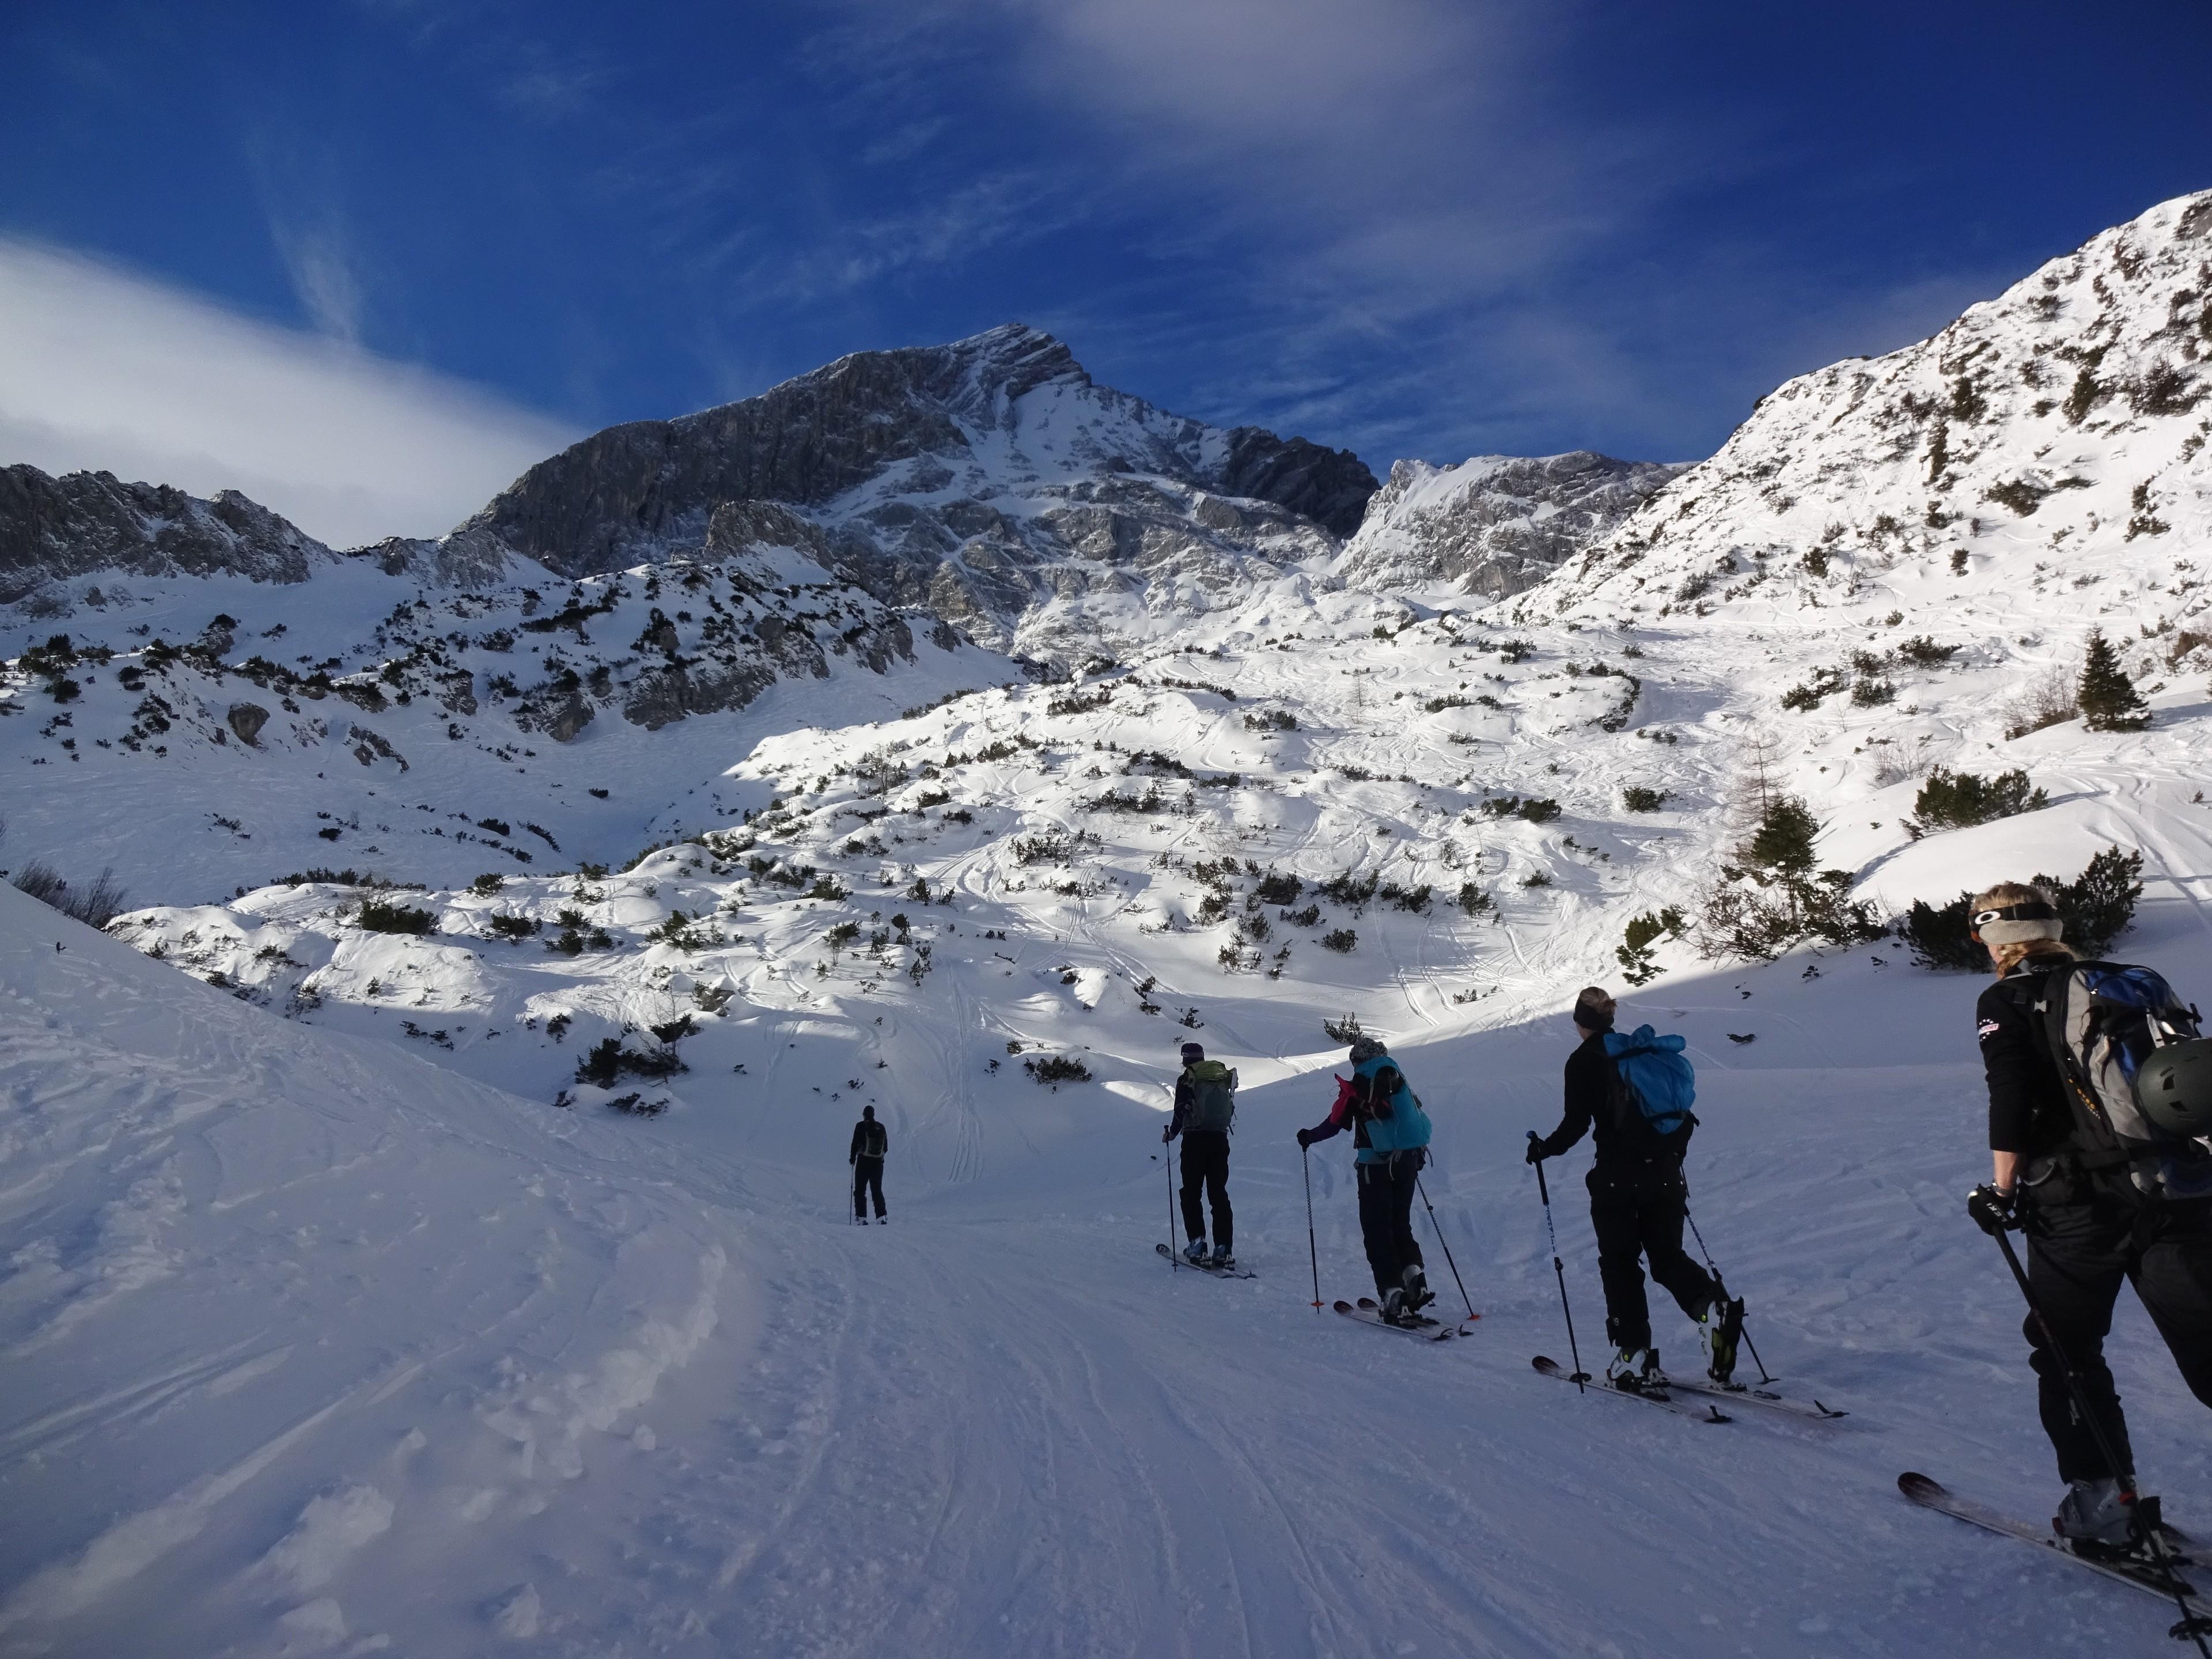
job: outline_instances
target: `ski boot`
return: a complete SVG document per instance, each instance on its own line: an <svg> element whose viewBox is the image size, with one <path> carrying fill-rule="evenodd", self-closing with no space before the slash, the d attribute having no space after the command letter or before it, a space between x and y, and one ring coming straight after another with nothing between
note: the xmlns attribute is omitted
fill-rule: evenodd
<svg viewBox="0 0 2212 1659"><path fill-rule="evenodd" d="M1708 1375L1716 1386L1735 1388L1733 1376L1741 1338L1745 1306L1742 1298L1723 1299L1717 1297L1705 1316L1709 1360Z"/></svg>
<svg viewBox="0 0 2212 1659"><path fill-rule="evenodd" d="M1190 1241L1184 1249L1183 1255L1187 1261L1194 1266L1206 1267L1209 1261L1208 1248L1205 1239L1200 1238Z"/></svg>
<svg viewBox="0 0 2212 1659"><path fill-rule="evenodd" d="M2140 1498L2112 1476L2072 1481L2052 1521L2054 1532L2077 1554L2109 1559L2124 1556L2142 1548L2142 1537L2161 1525L2156 1498Z"/></svg>
<svg viewBox="0 0 2212 1659"><path fill-rule="evenodd" d="M1409 1265L1402 1271L1403 1304L1408 1314L1417 1312L1436 1298L1425 1283L1425 1271L1420 1265Z"/></svg>
<svg viewBox="0 0 2212 1659"><path fill-rule="evenodd" d="M1406 1293L1402 1288L1393 1287L1383 1293L1380 1306L1380 1316L1383 1322L1393 1326L1413 1327L1419 1322L1406 1304Z"/></svg>
<svg viewBox="0 0 2212 1659"><path fill-rule="evenodd" d="M1234 1266L1234 1258L1228 1246L1224 1244L1216 1244L1207 1261L1207 1265L1216 1270L1227 1270Z"/></svg>
<svg viewBox="0 0 2212 1659"><path fill-rule="evenodd" d="M1626 1392L1638 1393L1663 1389L1667 1380L1659 1366L1659 1357L1656 1349L1625 1347L1620 1348L1607 1367L1607 1380L1613 1388Z"/></svg>

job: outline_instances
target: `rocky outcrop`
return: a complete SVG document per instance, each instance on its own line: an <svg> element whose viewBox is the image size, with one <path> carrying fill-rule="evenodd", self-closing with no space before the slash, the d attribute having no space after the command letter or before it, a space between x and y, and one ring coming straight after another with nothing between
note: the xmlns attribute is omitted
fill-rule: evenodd
<svg viewBox="0 0 2212 1659"><path fill-rule="evenodd" d="M1493 600L1532 588L1563 562L1605 536L1685 469L1678 465L1620 460L1585 450L1544 458L1480 457L1441 469L1420 461L1398 461L1387 483L1368 502L1364 521L1345 550L1337 572L1349 586L1371 589L1447 582L1463 592Z"/></svg>
<svg viewBox="0 0 2212 1659"><path fill-rule="evenodd" d="M241 742L250 746L258 746L258 734L269 720L269 710L252 702L240 702L231 704L227 711L226 720L231 731Z"/></svg>
<svg viewBox="0 0 2212 1659"><path fill-rule="evenodd" d="M307 580L316 562L331 560L331 551L276 514L233 490L204 501L165 485L123 483L108 472L77 472L54 478L29 465L0 466L0 603L18 602L43 586L95 573L119 572L143 576L235 574L259 581L293 583Z"/></svg>
<svg viewBox="0 0 2212 1659"><path fill-rule="evenodd" d="M1371 471L1350 451L1333 451L1297 437L1285 441L1261 428L1248 426L1233 428L1228 434L1228 454L1217 476L1218 487L1228 495L1270 501L1321 524L1339 537L1351 537L1359 527L1370 498L1376 493L1377 485Z"/></svg>
<svg viewBox="0 0 2212 1659"><path fill-rule="evenodd" d="M349 726L347 740L356 758L365 767L372 766L380 759L393 762L403 774L410 769L408 763L397 749L379 733L357 724Z"/></svg>

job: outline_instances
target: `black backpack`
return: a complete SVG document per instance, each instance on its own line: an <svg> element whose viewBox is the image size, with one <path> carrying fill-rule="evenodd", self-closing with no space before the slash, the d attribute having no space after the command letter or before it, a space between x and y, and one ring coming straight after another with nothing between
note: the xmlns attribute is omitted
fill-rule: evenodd
<svg viewBox="0 0 2212 1659"><path fill-rule="evenodd" d="M2029 1011L2041 1020L2048 1050L2059 1072L2074 1120L2073 1152L2079 1166L2087 1170L2124 1169L2136 1190L2153 1198L2191 1199L2212 1195L2212 1149L2203 1140L2164 1128L2140 1101L2135 1081L2143 1064L2160 1048L2197 1039L2198 1018L2194 1008L2182 1003L2161 976L2148 967L2098 962L2072 962L2048 969Z"/></svg>

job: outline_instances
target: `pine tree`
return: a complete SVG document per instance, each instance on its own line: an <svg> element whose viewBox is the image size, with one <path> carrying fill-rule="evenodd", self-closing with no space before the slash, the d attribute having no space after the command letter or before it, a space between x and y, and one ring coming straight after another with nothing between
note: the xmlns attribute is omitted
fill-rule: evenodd
<svg viewBox="0 0 2212 1659"><path fill-rule="evenodd" d="M2150 726L2150 710L2121 666L2116 652L2100 630L2093 630L2088 640L2085 661L2078 684L2077 701L2088 730L2105 732L2142 731Z"/></svg>
<svg viewBox="0 0 2212 1659"><path fill-rule="evenodd" d="M1815 843L1821 827L1805 802L1798 797L1778 794L1770 799L1753 832L1737 854L1755 868L1772 872L1786 878L1801 878L1812 870L1815 859Z"/></svg>

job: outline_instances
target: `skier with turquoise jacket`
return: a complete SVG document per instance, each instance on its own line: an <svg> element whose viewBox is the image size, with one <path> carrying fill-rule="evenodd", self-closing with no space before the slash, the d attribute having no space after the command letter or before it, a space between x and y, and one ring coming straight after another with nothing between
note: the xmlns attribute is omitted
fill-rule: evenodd
<svg viewBox="0 0 2212 1659"><path fill-rule="evenodd" d="M1384 1320L1394 1324L1414 1324L1419 1309L1433 1299L1411 1221L1411 1207L1431 1135L1430 1120L1382 1041L1363 1035L1351 1045L1352 1079L1338 1078L1338 1098L1322 1124L1297 1131L1297 1140L1303 1148L1332 1138L1347 1127L1353 1131L1360 1224Z"/></svg>
<svg viewBox="0 0 2212 1659"><path fill-rule="evenodd" d="M1711 1379L1730 1384L1745 1307L1690 1257L1681 1246L1687 1203L1682 1163L1694 1125L1694 1081L1682 1036L1657 1035L1649 1024L1626 1035L1614 1031L1615 1001L1600 987L1580 992L1571 1015L1580 1042L1565 1065L1565 1117L1548 1138L1528 1132L1528 1163L1561 1155L1593 1131L1596 1158L1587 1181L1607 1312L1607 1329L1617 1352L1608 1366L1608 1381L1626 1390L1663 1384L1639 1259L1705 1335Z"/></svg>

